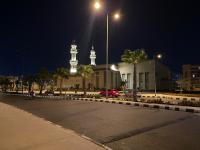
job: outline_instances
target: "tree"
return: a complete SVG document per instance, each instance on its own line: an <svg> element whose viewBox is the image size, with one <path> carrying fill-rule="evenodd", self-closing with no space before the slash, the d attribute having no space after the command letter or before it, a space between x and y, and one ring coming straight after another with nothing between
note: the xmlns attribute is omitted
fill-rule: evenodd
<svg viewBox="0 0 200 150"><path fill-rule="evenodd" d="M81 76L83 85L84 95L86 95L86 88L85 87L86 79L88 79L90 75L94 73L93 69L91 65L80 65L78 68L78 74Z"/></svg>
<svg viewBox="0 0 200 150"><path fill-rule="evenodd" d="M54 74L54 76L56 80L59 79L60 79L59 90L60 88L60 94L62 94L62 88L64 79L68 79L69 77L69 70L63 67L59 68L58 68Z"/></svg>
<svg viewBox="0 0 200 150"><path fill-rule="evenodd" d="M12 83L11 82L8 78L4 77L0 77L0 84L2 88L3 91L7 92L9 85L10 87Z"/></svg>
<svg viewBox="0 0 200 150"><path fill-rule="evenodd" d="M120 87L124 94L125 94L126 86L126 81L121 81L120 86Z"/></svg>
<svg viewBox="0 0 200 150"><path fill-rule="evenodd" d="M45 86L48 85L51 80L51 75L48 71L48 70L44 68L42 69L36 74L35 79L36 82L39 86L39 90L40 90L39 94L42 94L42 90L43 91Z"/></svg>
<svg viewBox="0 0 200 150"><path fill-rule="evenodd" d="M50 79L49 83L50 87L50 90L53 91L55 90L55 88L57 81L57 77L55 73L56 72L52 72L51 74L50 72Z"/></svg>
<svg viewBox="0 0 200 150"><path fill-rule="evenodd" d="M146 60L148 56L147 55L145 51L143 50L145 49L138 49L134 51L129 50L125 50L123 55L121 56L121 60L126 63L134 65L133 66L133 96L134 100L137 100L136 92L137 94L136 86L137 82L136 84L136 74L137 76L136 70L136 66L137 64L142 62Z"/></svg>
<svg viewBox="0 0 200 150"><path fill-rule="evenodd" d="M27 85L28 85L28 92L30 93L31 92L33 83L36 81L36 76L32 75L27 75L29 76L25 76L23 79L23 83Z"/></svg>

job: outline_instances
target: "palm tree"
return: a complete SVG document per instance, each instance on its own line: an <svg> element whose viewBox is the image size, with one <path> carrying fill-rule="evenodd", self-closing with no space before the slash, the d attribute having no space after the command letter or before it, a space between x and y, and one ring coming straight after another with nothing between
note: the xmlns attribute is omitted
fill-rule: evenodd
<svg viewBox="0 0 200 150"><path fill-rule="evenodd" d="M60 79L60 83L59 87L60 91L60 94L62 94L62 88L64 79L68 79L69 77L69 70L63 67L59 68L58 68L54 74L55 79Z"/></svg>
<svg viewBox="0 0 200 150"><path fill-rule="evenodd" d="M94 73L93 69L91 65L80 65L78 69L78 74L82 77L82 81L83 85L84 95L86 95L86 88L85 87L86 79L88 79L90 75Z"/></svg>
<svg viewBox="0 0 200 150"><path fill-rule="evenodd" d="M125 50L123 55L121 56L121 60L126 63L134 65L133 66L133 82L134 80L133 85L133 96L134 100L137 100L136 91L137 93L136 87L136 83L137 85L136 80L136 64L140 63L146 60L148 56L147 55L145 51L143 50L145 49L138 49L134 51L129 50Z"/></svg>

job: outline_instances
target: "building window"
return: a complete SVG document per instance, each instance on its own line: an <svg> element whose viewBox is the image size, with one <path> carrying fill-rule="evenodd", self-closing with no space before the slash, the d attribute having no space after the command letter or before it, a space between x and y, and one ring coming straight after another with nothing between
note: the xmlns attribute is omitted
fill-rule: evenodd
<svg viewBox="0 0 200 150"><path fill-rule="evenodd" d="M130 82L131 74L129 72L127 75L127 88L130 89Z"/></svg>
<svg viewBox="0 0 200 150"><path fill-rule="evenodd" d="M115 88L119 87L118 86L118 73L116 73L115 76Z"/></svg>
<svg viewBox="0 0 200 150"><path fill-rule="evenodd" d="M104 87L106 87L106 71L104 71Z"/></svg>
<svg viewBox="0 0 200 150"><path fill-rule="evenodd" d="M111 86L113 89L113 76L114 74L111 70Z"/></svg>
<svg viewBox="0 0 200 150"><path fill-rule="evenodd" d="M99 88L99 72L96 72L96 88Z"/></svg>
<svg viewBox="0 0 200 150"><path fill-rule="evenodd" d="M139 89L143 89L143 73L139 73Z"/></svg>
<svg viewBox="0 0 200 150"><path fill-rule="evenodd" d="M122 74L122 81L125 81L125 74Z"/></svg>
<svg viewBox="0 0 200 150"><path fill-rule="evenodd" d="M187 72L186 70L184 76L185 74L185 78L187 78Z"/></svg>
<svg viewBox="0 0 200 150"><path fill-rule="evenodd" d="M148 90L149 88L149 72L145 72L145 89Z"/></svg>

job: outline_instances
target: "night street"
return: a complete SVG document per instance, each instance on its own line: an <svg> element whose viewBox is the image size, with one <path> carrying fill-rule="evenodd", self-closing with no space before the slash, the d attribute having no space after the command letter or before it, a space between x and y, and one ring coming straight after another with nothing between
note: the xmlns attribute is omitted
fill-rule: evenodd
<svg viewBox="0 0 200 150"><path fill-rule="evenodd" d="M200 136L200 115L191 113L170 111L171 110L160 110L115 104L111 104L96 102L75 101L59 100L39 99L29 100L23 97L5 96L0 95L0 101L17 107L61 126L65 128L74 130L78 133L89 137L96 141L101 143L115 150L119 149L122 150L131 150L135 149L140 150L165 150L169 149L184 150L192 149L193 150L199 150L200 146L199 140Z"/></svg>

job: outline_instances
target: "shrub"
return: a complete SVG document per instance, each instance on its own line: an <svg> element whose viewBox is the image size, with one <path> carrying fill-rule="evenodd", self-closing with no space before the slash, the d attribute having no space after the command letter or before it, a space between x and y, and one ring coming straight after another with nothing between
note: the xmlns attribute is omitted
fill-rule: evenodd
<svg viewBox="0 0 200 150"><path fill-rule="evenodd" d="M178 105L185 106L199 107L200 107L200 102L198 101L199 102L191 101L184 100L180 102L179 101Z"/></svg>
<svg viewBox="0 0 200 150"><path fill-rule="evenodd" d="M164 103L168 105L173 105L170 101L168 101L166 102Z"/></svg>
<svg viewBox="0 0 200 150"><path fill-rule="evenodd" d="M101 95L97 94L98 95L94 95L95 99L100 99L101 97Z"/></svg>

